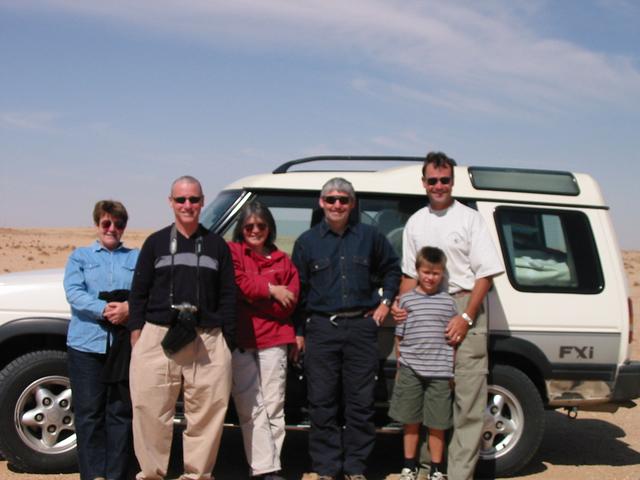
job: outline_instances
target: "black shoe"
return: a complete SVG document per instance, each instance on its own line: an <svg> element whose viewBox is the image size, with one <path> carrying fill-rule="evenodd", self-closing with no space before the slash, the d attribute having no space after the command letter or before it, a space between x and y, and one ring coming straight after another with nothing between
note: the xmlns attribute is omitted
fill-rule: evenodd
<svg viewBox="0 0 640 480"><path fill-rule="evenodd" d="M286 480L283 476L279 475L279 472L273 472L265 475L264 474L263 480Z"/></svg>
<svg viewBox="0 0 640 480"><path fill-rule="evenodd" d="M277 471L279 472L271 472L254 476L251 477L251 480L286 480L285 478L278 474L281 472Z"/></svg>

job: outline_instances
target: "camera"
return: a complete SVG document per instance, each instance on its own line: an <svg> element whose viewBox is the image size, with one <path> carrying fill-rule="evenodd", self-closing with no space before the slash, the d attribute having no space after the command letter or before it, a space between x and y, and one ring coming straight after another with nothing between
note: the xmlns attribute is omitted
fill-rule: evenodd
<svg viewBox="0 0 640 480"><path fill-rule="evenodd" d="M198 312L198 308L188 302L183 302L177 305L171 304L172 316L172 324L181 322L195 327L196 323L196 313Z"/></svg>
<svg viewBox="0 0 640 480"><path fill-rule="evenodd" d="M180 318L180 315L187 316L194 316L194 314L198 312L198 307L187 302L183 302L176 305L171 305L171 310L174 311L173 315L178 315L178 318Z"/></svg>
<svg viewBox="0 0 640 480"><path fill-rule="evenodd" d="M197 335L196 330L197 320L196 315L198 311L197 307L187 302L183 302L176 305L171 304L171 324L161 343L163 348L168 355L173 355L195 339Z"/></svg>

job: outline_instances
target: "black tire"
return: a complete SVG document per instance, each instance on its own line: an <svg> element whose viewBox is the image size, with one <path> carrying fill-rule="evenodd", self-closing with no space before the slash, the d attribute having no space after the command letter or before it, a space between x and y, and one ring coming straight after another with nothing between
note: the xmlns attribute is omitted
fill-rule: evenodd
<svg viewBox="0 0 640 480"><path fill-rule="evenodd" d="M75 427L71 399L71 391L67 371L66 352L47 350L28 353L12 361L0 373L0 451L7 461L15 468L25 472L40 473L56 473L77 470Z"/></svg>
<svg viewBox="0 0 640 480"><path fill-rule="evenodd" d="M482 478L492 478L513 475L529 463L537 451L543 436L545 423L544 406L539 392L529 377L519 369L507 365L497 364L492 367L489 378L489 392L482 438L479 468Z"/></svg>

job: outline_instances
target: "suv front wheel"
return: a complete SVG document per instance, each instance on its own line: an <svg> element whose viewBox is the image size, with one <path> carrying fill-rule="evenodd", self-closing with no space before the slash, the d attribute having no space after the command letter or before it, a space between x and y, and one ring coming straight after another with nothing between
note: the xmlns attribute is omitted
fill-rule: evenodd
<svg viewBox="0 0 640 480"><path fill-rule="evenodd" d="M491 370L488 381L488 398L483 427L479 468L483 473L500 476L511 475L528 464L537 450L542 440L545 420L543 403L539 392L529 377L519 369L504 364L495 364Z"/></svg>
<svg viewBox="0 0 640 480"><path fill-rule="evenodd" d="M69 471L77 468L76 451L76 438L70 386L67 371L66 353L61 351L43 350L28 353L12 361L0 373L0 452L13 467L26 472L43 472L52 473Z"/></svg>

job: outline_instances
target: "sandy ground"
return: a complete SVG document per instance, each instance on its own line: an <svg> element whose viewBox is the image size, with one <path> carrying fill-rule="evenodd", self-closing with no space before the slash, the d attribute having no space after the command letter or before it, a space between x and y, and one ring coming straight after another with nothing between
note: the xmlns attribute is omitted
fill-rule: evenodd
<svg viewBox="0 0 640 480"><path fill-rule="evenodd" d="M542 446L531 464L515 478L537 480L583 479L628 480L640 480L640 407L632 409L621 409L616 414L580 412L577 419L571 419L559 412L547 412L547 426ZM0 228L0 273L47 268L63 267L72 249L91 243L95 237L93 228L57 229L22 229ZM216 474L218 480L233 480L245 477L240 436L236 429L225 432ZM394 480L398 476L392 474L401 456L400 437L385 436L378 441L372 460L370 480ZM636 337L632 345L632 358L640 359L640 279L640 251L624 251L623 256L634 308ZM283 458L287 478L300 478L307 467L306 446L306 433L290 432L285 443ZM0 479L39 480L75 480L80 477L76 474L37 475L13 472L6 461L0 461ZM150 231L127 231L124 238L126 245L140 246ZM314 478L304 474L305 480Z"/></svg>

